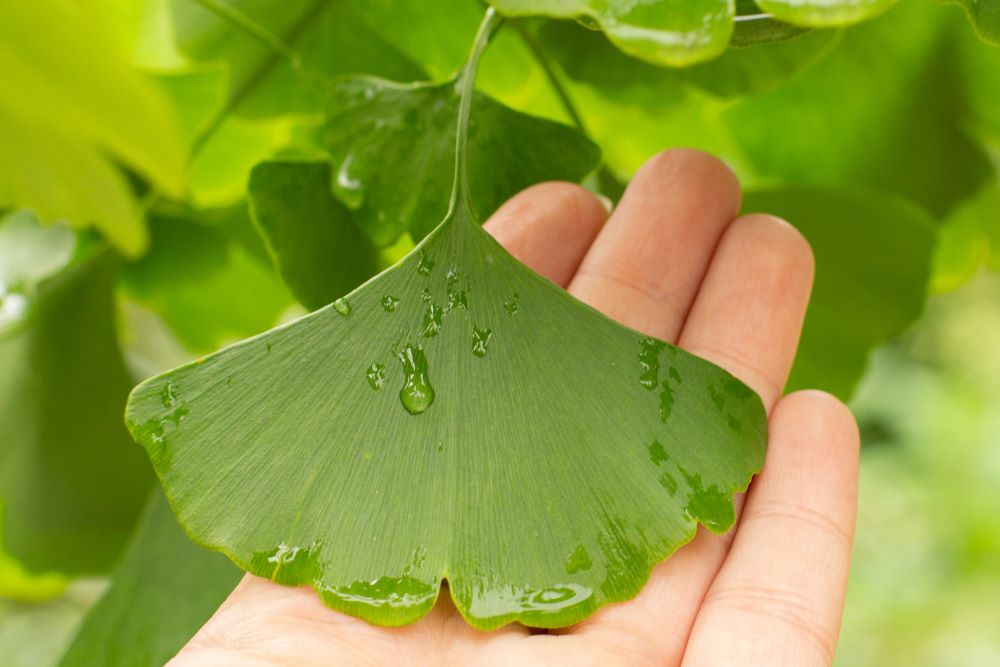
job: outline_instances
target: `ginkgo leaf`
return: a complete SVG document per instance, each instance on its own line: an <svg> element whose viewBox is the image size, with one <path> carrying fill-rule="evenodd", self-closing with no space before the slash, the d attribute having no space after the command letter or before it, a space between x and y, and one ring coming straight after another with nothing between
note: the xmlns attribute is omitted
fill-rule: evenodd
<svg viewBox="0 0 1000 667"><path fill-rule="evenodd" d="M424 211L445 211L450 193L455 160L454 141L459 98L454 81L441 85L401 85L367 76L343 80L332 88L324 140L335 168L331 177L334 193L353 210L355 218L377 245L389 245L407 230L419 240L439 221L432 215L420 215ZM599 163L599 149L578 131L562 124L516 112L481 94L476 94L468 141L471 196L479 219L484 219L508 198L529 185L546 180L579 180Z"/></svg>
<svg viewBox="0 0 1000 667"><path fill-rule="evenodd" d="M559 18L581 18L597 25L618 48L632 56L658 65L685 66L713 58L725 50L733 32L734 0L655 0L638 3L631 0L490 0L492 5L503 13L511 16L544 15Z"/></svg>
<svg viewBox="0 0 1000 667"><path fill-rule="evenodd" d="M894 5L899 0L756 0L761 9L778 19L789 23L812 27L829 27L849 25L872 18L884 12Z"/></svg>
<svg viewBox="0 0 1000 667"><path fill-rule="evenodd" d="M514 620L555 627L578 621L603 604L635 595L655 564L692 537L696 520L721 533L734 522L731 492L744 488L763 460L766 427L762 403L751 390L717 366L613 323L517 263L474 223L469 211L461 211L401 263L344 298L300 320L143 383L130 399L126 423L147 450L178 516L195 541L224 552L246 570L284 584L314 586L327 604L378 623L399 625L419 618L433 605L442 579L448 579L455 603L472 625L488 629Z"/></svg>
<svg viewBox="0 0 1000 667"><path fill-rule="evenodd" d="M734 47L740 48L777 41L785 41L806 33L809 29L775 20L773 16L762 11L754 0L736 0L736 7L735 28L729 44Z"/></svg>

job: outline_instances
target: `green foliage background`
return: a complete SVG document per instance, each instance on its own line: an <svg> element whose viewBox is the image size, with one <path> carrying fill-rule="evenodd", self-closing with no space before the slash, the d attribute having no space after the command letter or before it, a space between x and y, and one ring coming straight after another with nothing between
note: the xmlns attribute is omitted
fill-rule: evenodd
<svg viewBox="0 0 1000 667"><path fill-rule="evenodd" d="M441 218L451 174L450 79L462 64L483 10L477 0L431 3L397 0L324 2L51 0L0 4L0 311L0 534L12 555L0 551L0 665L30 665L61 664L159 664L208 614L239 574L225 560L194 548L172 520L119 420L129 384L331 301L397 259L431 228L422 210ZM745 207L783 214L813 242L818 261L816 289L792 386L819 386L851 399L864 428L861 518L841 659L843 664L995 664L1000 647L990 630L1000 624L1000 550L998 441L1000 285L990 271L1000 267L1000 46L1000 10L996 2L944 4L931 0L870 3L880 16L836 16L778 0L736 4L740 15L766 11L786 22L717 22L704 52L666 52L607 38L571 20L535 17L552 12L543 0L502 0L497 8L524 17L508 23L485 54L478 83L483 127L509 142L510 151L478 157L508 168L473 180L482 217L526 184L552 178L579 180L615 199L628 175L654 152L676 145L714 152L734 167L749 192ZM282 166L297 170L293 182L322 206L304 208L299 198L265 210L260 202ZM171 573L195 591L183 605L145 584L144 571ZM429 84L415 93L378 81L375 93L358 75ZM165 627L127 610L172 610L178 622ZM597 25L608 18L580 3L559 3ZM157 637L133 647L117 637ZM668 18L690 26L698 11Z"/></svg>

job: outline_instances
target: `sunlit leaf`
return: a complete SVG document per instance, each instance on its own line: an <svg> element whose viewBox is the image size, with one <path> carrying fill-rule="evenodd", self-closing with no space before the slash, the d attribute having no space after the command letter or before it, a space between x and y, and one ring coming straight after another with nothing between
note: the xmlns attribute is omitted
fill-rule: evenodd
<svg viewBox="0 0 1000 667"><path fill-rule="evenodd" d="M9 600L22 603L38 603L58 597L66 591L68 580L61 574L54 572L35 574L26 571L23 566L2 549L2 516L0 516L0 600ZM0 624L4 613L0 610ZM0 505L0 514L3 510L2 503Z"/></svg>
<svg viewBox="0 0 1000 667"><path fill-rule="evenodd" d="M303 304L310 308L319 308L350 291L376 273L378 268L378 258L376 250L368 238L354 222L348 209L332 195L330 188L330 165L326 163L265 162L257 166L252 173L248 188L254 218L268 244L276 265L285 281Z"/></svg>
<svg viewBox="0 0 1000 667"><path fill-rule="evenodd" d="M116 342L113 293L117 262L110 252L98 250L40 283L28 306L24 319L0 331L0 499L4 504L4 547L32 572L54 570L70 573L100 572L112 565L131 528L149 486L149 466L129 440L119 418L131 381L122 362Z"/></svg>
<svg viewBox="0 0 1000 667"><path fill-rule="evenodd" d="M333 165L332 186L336 195L354 211L354 217L378 245L388 245L407 230L417 239L425 235L445 214L454 173L454 140L459 99L454 82L441 85L400 85L368 77L343 80L332 91L325 140ZM546 180L579 180L599 163L599 149L579 132L561 124L515 112L481 94L475 98L469 138L470 183L478 217L483 220L505 200L527 186Z"/></svg>
<svg viewBox="0 0 1000 667"><path fill-rule="evenodd" d="M786 389L823 388L847 400L865 369L869 351L898 333L919 318L925 301L935 234L933 220L919 208L907 202L878 194L815 188L798 188L747 193L743 210L767 212L791 221L810 241L816 260L816 278L797 357Z"/></svg>
<svg viewBox="0 0 1000 667"><path fill-rule="evenodd" d="M932 288L933 292L945 292L956 288L968 281L982 266L1000 272L1000 182L994 180L989 182L972 197L956 206L945 219L940 227L937 246L935 250Z"/></svg>
<svg viewBox="0 0 1000 667"><path fill-rule="evenodd" d="M241 572L222 556L201 549L188 540L172 515L161 493L157 490L150 498L128 548L114 573L111 586L87 615L59 663L60 667L111 665L118 667L160 667L170 660L207 620L238 582Z"/></svg>
<svg viewBox="0 0 1000 667"><path fill-rule="evenodd" d="M597 33L566 22L550 22L540 32L539 37L571 78L593 86L607 94L613 91L635 98L647 99L657 95L668 94L679 86L692 85L722 97L744 96L761 92L772 88L817 62L837 44L838 34L834 31L815 31L793 40L768 42L740 49L731 49L721 56L709 62L680 70L663 69L628 57L614 49Z"/></svg>
<svg viewBox="0 0 1000 667"><path fill-rule="evenodd" d="M794 24L813 27L828 27L848 25L870 19L886 11L899 0L756 0L761 9L771 14L778 19Z"/></svg>
<svg viewBox="0 0 1000 667"><path fill-rule="evenodd" d="M734 6L732 0L702 0L698 2L687 0L657 0L639 3L627 0L491 0L491 4L504 14L514 16L543 15L558 18L581 18L599 27L616 46L629 55L659 65L686 66L715 57L725 50L733 31Z"/></svg>

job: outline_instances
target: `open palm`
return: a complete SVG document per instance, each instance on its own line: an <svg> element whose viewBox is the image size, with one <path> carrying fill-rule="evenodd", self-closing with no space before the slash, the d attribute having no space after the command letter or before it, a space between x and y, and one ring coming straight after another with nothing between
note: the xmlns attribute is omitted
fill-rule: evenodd
<svg viewBox="0 0 1000 667"><path fill-rule="evenodd" d="M729 370L759 393L770 413L770 442L764 472L754 480L746 496L737 498L738 526L719 537L700 529L695 539L653 570L649 582L633 601L606 607L578 626L541 634L516 624L486 634L468 627L444 594L427 618L404 628L381 628L325 608L310 588L287 588L248 575L210 621L173 661L172 667L236 665L575 665L829 665L832 661L842 612L855 514L858 436L854 420L841 402L819 391L780 395L792 363L812 283L813 261L807 242L788 224L765 214L738 215L740 194L738 181L721 162L695 151L676 150L654 156L636 175L610 219L599 199L579 186L561 183L540 184L512 198L485 226L518 259L610 317L641 332L670 341Z"/></svg>

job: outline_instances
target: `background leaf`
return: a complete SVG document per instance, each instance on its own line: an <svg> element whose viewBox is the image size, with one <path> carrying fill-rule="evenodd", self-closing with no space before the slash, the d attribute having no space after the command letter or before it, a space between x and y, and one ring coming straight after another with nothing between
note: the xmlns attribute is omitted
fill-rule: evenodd
<svg viewBox="0 0 1000 667"><path fill-rule="evenodd" d="M815 27L842 26L870 19L884 12L894 5L899 0L756 0L761 9L779 19L789 23Z"/></svg>
<svg viewBox="0 0 1000 667"><path fill-rule="evenodd" d="M178 525L160 491L156 489L151 495L129 546L114 573L112 585L87 615L59 663L60 667L111 665L118 667L159 667L173 657L215 611L237 584L242 573L222 556L202 549L190 542Z"/></svg>
<svg viewBox="0 0 1000 667"><path fill-rule="evenodd" d="M333 196L330 189L331 169L327 163L265 162L255 167L248 186L254 219L267 242L279 271L300 302L309 308L314 309L329 304L375 274L378 268L378 255L370 240L354 223L349 210Z"/></svg>
<svg viewBox="0 0 1000 667"><path fill-rule="evenodd" d="M504 14L514 16L543 15L561 18L583 18L599 27L616 46L629 55L658 65L684 66L711 59L724 51L733 31L733 0L670 1L658 0L651 2L637 3L624 0L491 0L491 4Z"/></svg>
<svg viewBox="0 0 1000 667"><path fill-rule="evenodd" d="M0 330L0 498L4 503L4 540L6 549L33 572L55 570L74 574L100 572L111 566L127 536L150 484L149 467L122 427L120 415L131 382L120 356L115 335L113 290L118 260L108 251L97 251L40 284L24 321Z"/></svg>
<svg viewBox="0 0 1000 667"><path fill-rule="evenodd" d="M976 29L977 34L984 40L996 44L1000 44L1000 3L995 0L952 0L964 8Z"/></svg>
<svg viewBox="0 0 1000 667"><path fill-rule="evenodd" d="M865 370L869 350L896 335L920 316L925 299L935 235L933 220L920 209L904 201L868 193L811 188L788 188L779 190L748 193L744 199L743 210L773 213L793 223L811 243L816 260L816 278L795 363L785 391L819 387L847 399Z"/></svg>
<svg viewBox="0 0 1000 667"><path fill-rule="evenodd" d="M332 186L335 194L353 211L356 220L377 245L389 245L408 230L415 239L423 238L446 214L454 172L454 141L458 103L454 84L401 86L369 77L344 80L333 87L324 140L334 167ZM530 185L545 180L579 180L599 163L599 149L573 128L513 111L479 93L475 98L469 136L469 178L478 218L484 220L511 195Z"/></svg>

